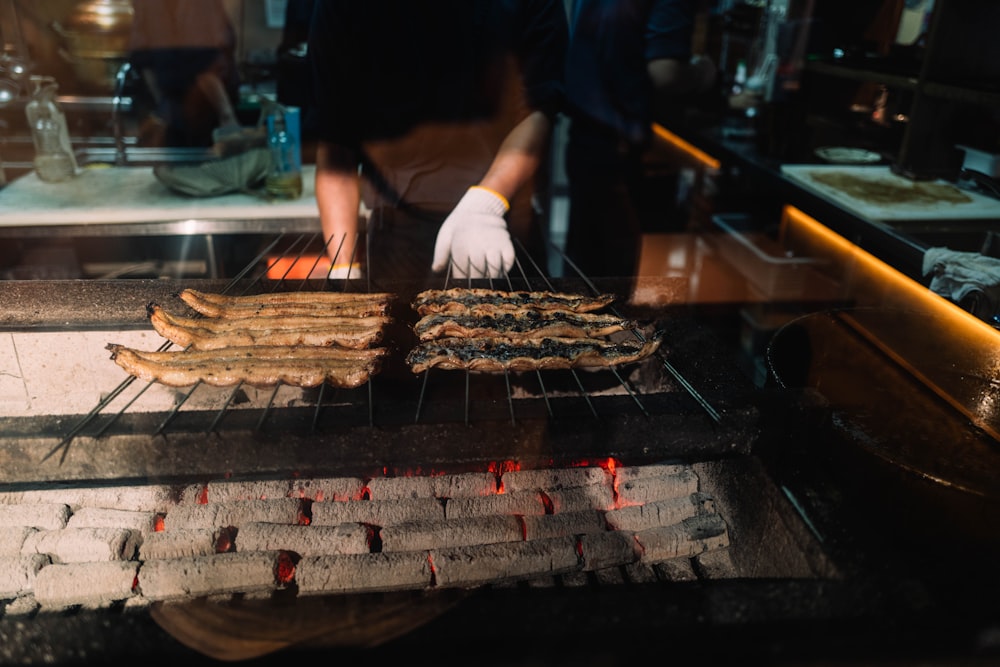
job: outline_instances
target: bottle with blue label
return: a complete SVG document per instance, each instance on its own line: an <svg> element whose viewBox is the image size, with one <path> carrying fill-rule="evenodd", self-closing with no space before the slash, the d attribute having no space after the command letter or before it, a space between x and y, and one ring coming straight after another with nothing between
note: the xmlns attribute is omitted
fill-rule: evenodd
<svg viewBox="0 0 1000 667"><path fill-rule="evenodd" d="M265 187L268 196L274 199L297 199L302 195L300 110L295 107L284 107L277 105L267 117L268 142L271 154L271 167L267 177Z"/></svg>

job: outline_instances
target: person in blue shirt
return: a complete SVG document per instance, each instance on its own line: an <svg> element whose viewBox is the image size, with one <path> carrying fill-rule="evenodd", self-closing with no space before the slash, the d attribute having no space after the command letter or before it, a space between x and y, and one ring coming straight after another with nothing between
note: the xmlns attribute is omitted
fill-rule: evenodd
<svg viewBox="0 0 1000 667"><path fill-rule="evenodd" d="M642 156L651 139L651 127L662 105L709 90L715 79L715 64L706 57L693 57L693 36L698 7L697 0L574 0L570 21L571 32L566 74L567 102L570 125L565 161L570 193L570 209L566 253L586 276L633 276L637 268L641 230L643 175Z"/></svg>

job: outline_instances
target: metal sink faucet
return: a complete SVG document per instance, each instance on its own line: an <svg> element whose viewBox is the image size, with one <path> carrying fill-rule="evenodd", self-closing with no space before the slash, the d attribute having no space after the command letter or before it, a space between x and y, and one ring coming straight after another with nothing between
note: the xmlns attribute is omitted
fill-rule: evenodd
<svg viewBox="0 0 1000 667"><path fill-rule="evenodd" d="M116 72L114 94L112 101L112 123L114 135L115 151L115 164L120 167L127 164L126 144L122 124L122 109L124 88L132 67L130 61L124 61Z"/></svg>

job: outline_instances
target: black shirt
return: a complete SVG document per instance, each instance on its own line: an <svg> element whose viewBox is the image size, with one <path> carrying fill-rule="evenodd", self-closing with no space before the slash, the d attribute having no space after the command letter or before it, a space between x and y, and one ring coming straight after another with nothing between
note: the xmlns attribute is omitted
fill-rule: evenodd
<svg viewBox="0 0 1000 667"><path fill-rule="evenodd" d="M400 2L389 0L325 0L317 3L309 41L309 57L313 64L320 139L359 150L365 164L363 172L382 184L382 201L394 204L400 199L411 205L439 211L450 210L468 187L480 181L507 133L532 111L540 110L552 116L561 109L567 29L562 0L432 0Z"/></svg>

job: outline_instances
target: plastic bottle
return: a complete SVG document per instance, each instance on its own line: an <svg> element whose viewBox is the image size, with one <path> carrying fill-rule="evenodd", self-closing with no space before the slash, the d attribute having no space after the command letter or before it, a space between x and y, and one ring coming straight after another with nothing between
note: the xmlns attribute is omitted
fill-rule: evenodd
<svg viewBox="0 0 1000 667"><path fill-rule="evenodd" d="M266 180L266 191L269 197L277 199L296 199L302 195L301 150L299 111L296 107L276 107L267 118L268 137L272 164Z"/></svg>
<svg viewBox="0 0 1000 667"><path fill-rule="evenodd" d="M52 77L32 77L31 81L36 85L31 100L27 105L25 110L35 149L34 166L39 179L46 182L60 182L76 176L77 164L73 154L66 119L55 99L58 86Z"/></svg>

